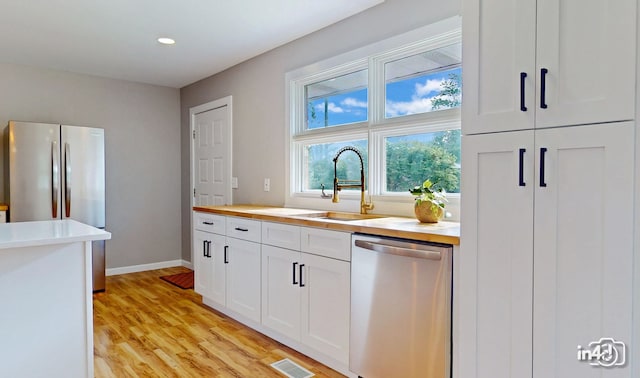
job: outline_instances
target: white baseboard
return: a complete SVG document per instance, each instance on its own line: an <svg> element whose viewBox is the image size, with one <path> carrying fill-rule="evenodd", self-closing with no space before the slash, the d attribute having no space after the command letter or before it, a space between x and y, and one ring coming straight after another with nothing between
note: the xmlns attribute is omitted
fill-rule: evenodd
<svg viewBox="0 0 640 378"><path fill-rule="evenodd" d="M160 269L172 267L183 266L193 270L193 264L185 260L172 260L168 261L146 264L136 265L116 268L112 268L106 269L106 276L118 275L123 274L139 272Z"/></svg>

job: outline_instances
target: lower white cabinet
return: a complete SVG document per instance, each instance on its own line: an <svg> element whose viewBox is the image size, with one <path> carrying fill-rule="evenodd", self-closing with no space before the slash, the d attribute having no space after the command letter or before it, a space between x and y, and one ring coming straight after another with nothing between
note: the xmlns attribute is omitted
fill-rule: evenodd
<svg viewBox="0 0 640 378"><path fill-rule="evenodd" d="M261 282L260 278L261 270L261 255L260 244L250 241L227 237L227 245L228 247L226 264L226 306L230 309L256 322L260 322L261 307L260 302Z"/></svg>
<svg viewBox="0 0 640 378"><path fill-rule="evenodd" d="M630 122L468 136L463 137L463 156L462 203L463 207L459 281L456 291L459 305L459 377L489 378L532 377L632 377L630 364L609 368L589 365L591 361L579 361L577 352L602 338L611 338L632 348L633 229L634 125Z"/></svg>
<svg viewBox="0 0 640 378"><path fill-rule="evenodd" d="M348 262L267 245L262 245L262 324L288 337L298 341L344 364L348 363L350 300L350 263Z"/></svg>
<svg viewBox="0 0 640 378"><path fill-rule="evenodd" d="M226 236L197 230L194 230L193 242L194 260L194 288L195 292L224 306L226 302L226 291L224 253L226 242Z"/></svg>
<svg viewBox="0 0 640 378"><path fill-rule="evenodd" d="M292 347L306 348L305 353L342 372L348 371L349 355L350 287L350 233L232 217L226 217L226 223L220 222L223 217L211 218L210 214L194 213L193 252L195 275L195 291L203 296L204 301L233 317L236 313L251 321L246 323L285 343L294 342Z"/></svg>
<svg viewBox="0 0 640 378"><path fill-rule="evenodd" d="M214 232L224 232L225 226L218 228L218 224L224 225L225 217L215 216L212 220L210 215L194 212L193 250L194 268L194 290L205 298L259 323L261 311L261 283L260 276L261 270L260 243L249 240L259 240L261 222L234 218L226 221L232 226L225 229L240 237L247 236L248 240L228 236Z"/></svg>

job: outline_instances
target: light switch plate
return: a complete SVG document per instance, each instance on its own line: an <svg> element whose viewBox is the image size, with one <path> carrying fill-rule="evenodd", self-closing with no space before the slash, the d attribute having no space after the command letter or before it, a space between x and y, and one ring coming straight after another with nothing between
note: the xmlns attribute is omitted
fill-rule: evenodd
<svg viewBox="0 0 640 378"><path fill-rule="evenodd" d="M269 178L265 178L264 181L264 188L263 188L265 192L269 192L270 190L270 180Z"/></svg>
<svg viewBox="0 0 640 378"><path fill-rule="evenodd" d="M232 189L237 189L238 187L238 178L236 177L232 177L231 181L231 185Z"/></svg>

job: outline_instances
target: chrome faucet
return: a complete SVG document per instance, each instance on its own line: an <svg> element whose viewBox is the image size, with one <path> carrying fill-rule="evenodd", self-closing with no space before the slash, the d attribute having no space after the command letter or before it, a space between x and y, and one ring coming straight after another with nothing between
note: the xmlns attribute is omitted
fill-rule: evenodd
<svg viewBox="0 0 640 378"><path fill-rule="evenodd" d="M350 146L346 146L339 150L333 159L334 165L334 186L332 202L337 204L339 200L338 192L344 188L361 188L360 213L362 214L366 214L368 210L373 210L373 203L366 203L364 194L365 188L364 167L362 155L360 151L354 147ZM356 153L360 161L361 173L361 177L359 182L356 180L342 180L340 183L337 177L337 164L339 156L346 151L352 151Z"/></svg>

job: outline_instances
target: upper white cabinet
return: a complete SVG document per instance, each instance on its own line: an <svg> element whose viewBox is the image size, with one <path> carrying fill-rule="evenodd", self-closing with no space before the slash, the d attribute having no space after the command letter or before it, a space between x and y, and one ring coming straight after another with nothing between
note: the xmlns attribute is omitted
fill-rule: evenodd
<svg viewBox="0 0 640 378"><path fill-rule="evenodd" d="M464 134L471 134L630 120L634 118L635 90L636 20L636 0L590 0L578 1L556 0L463 0L463 78L464 98L462 130Z"/></svg>

